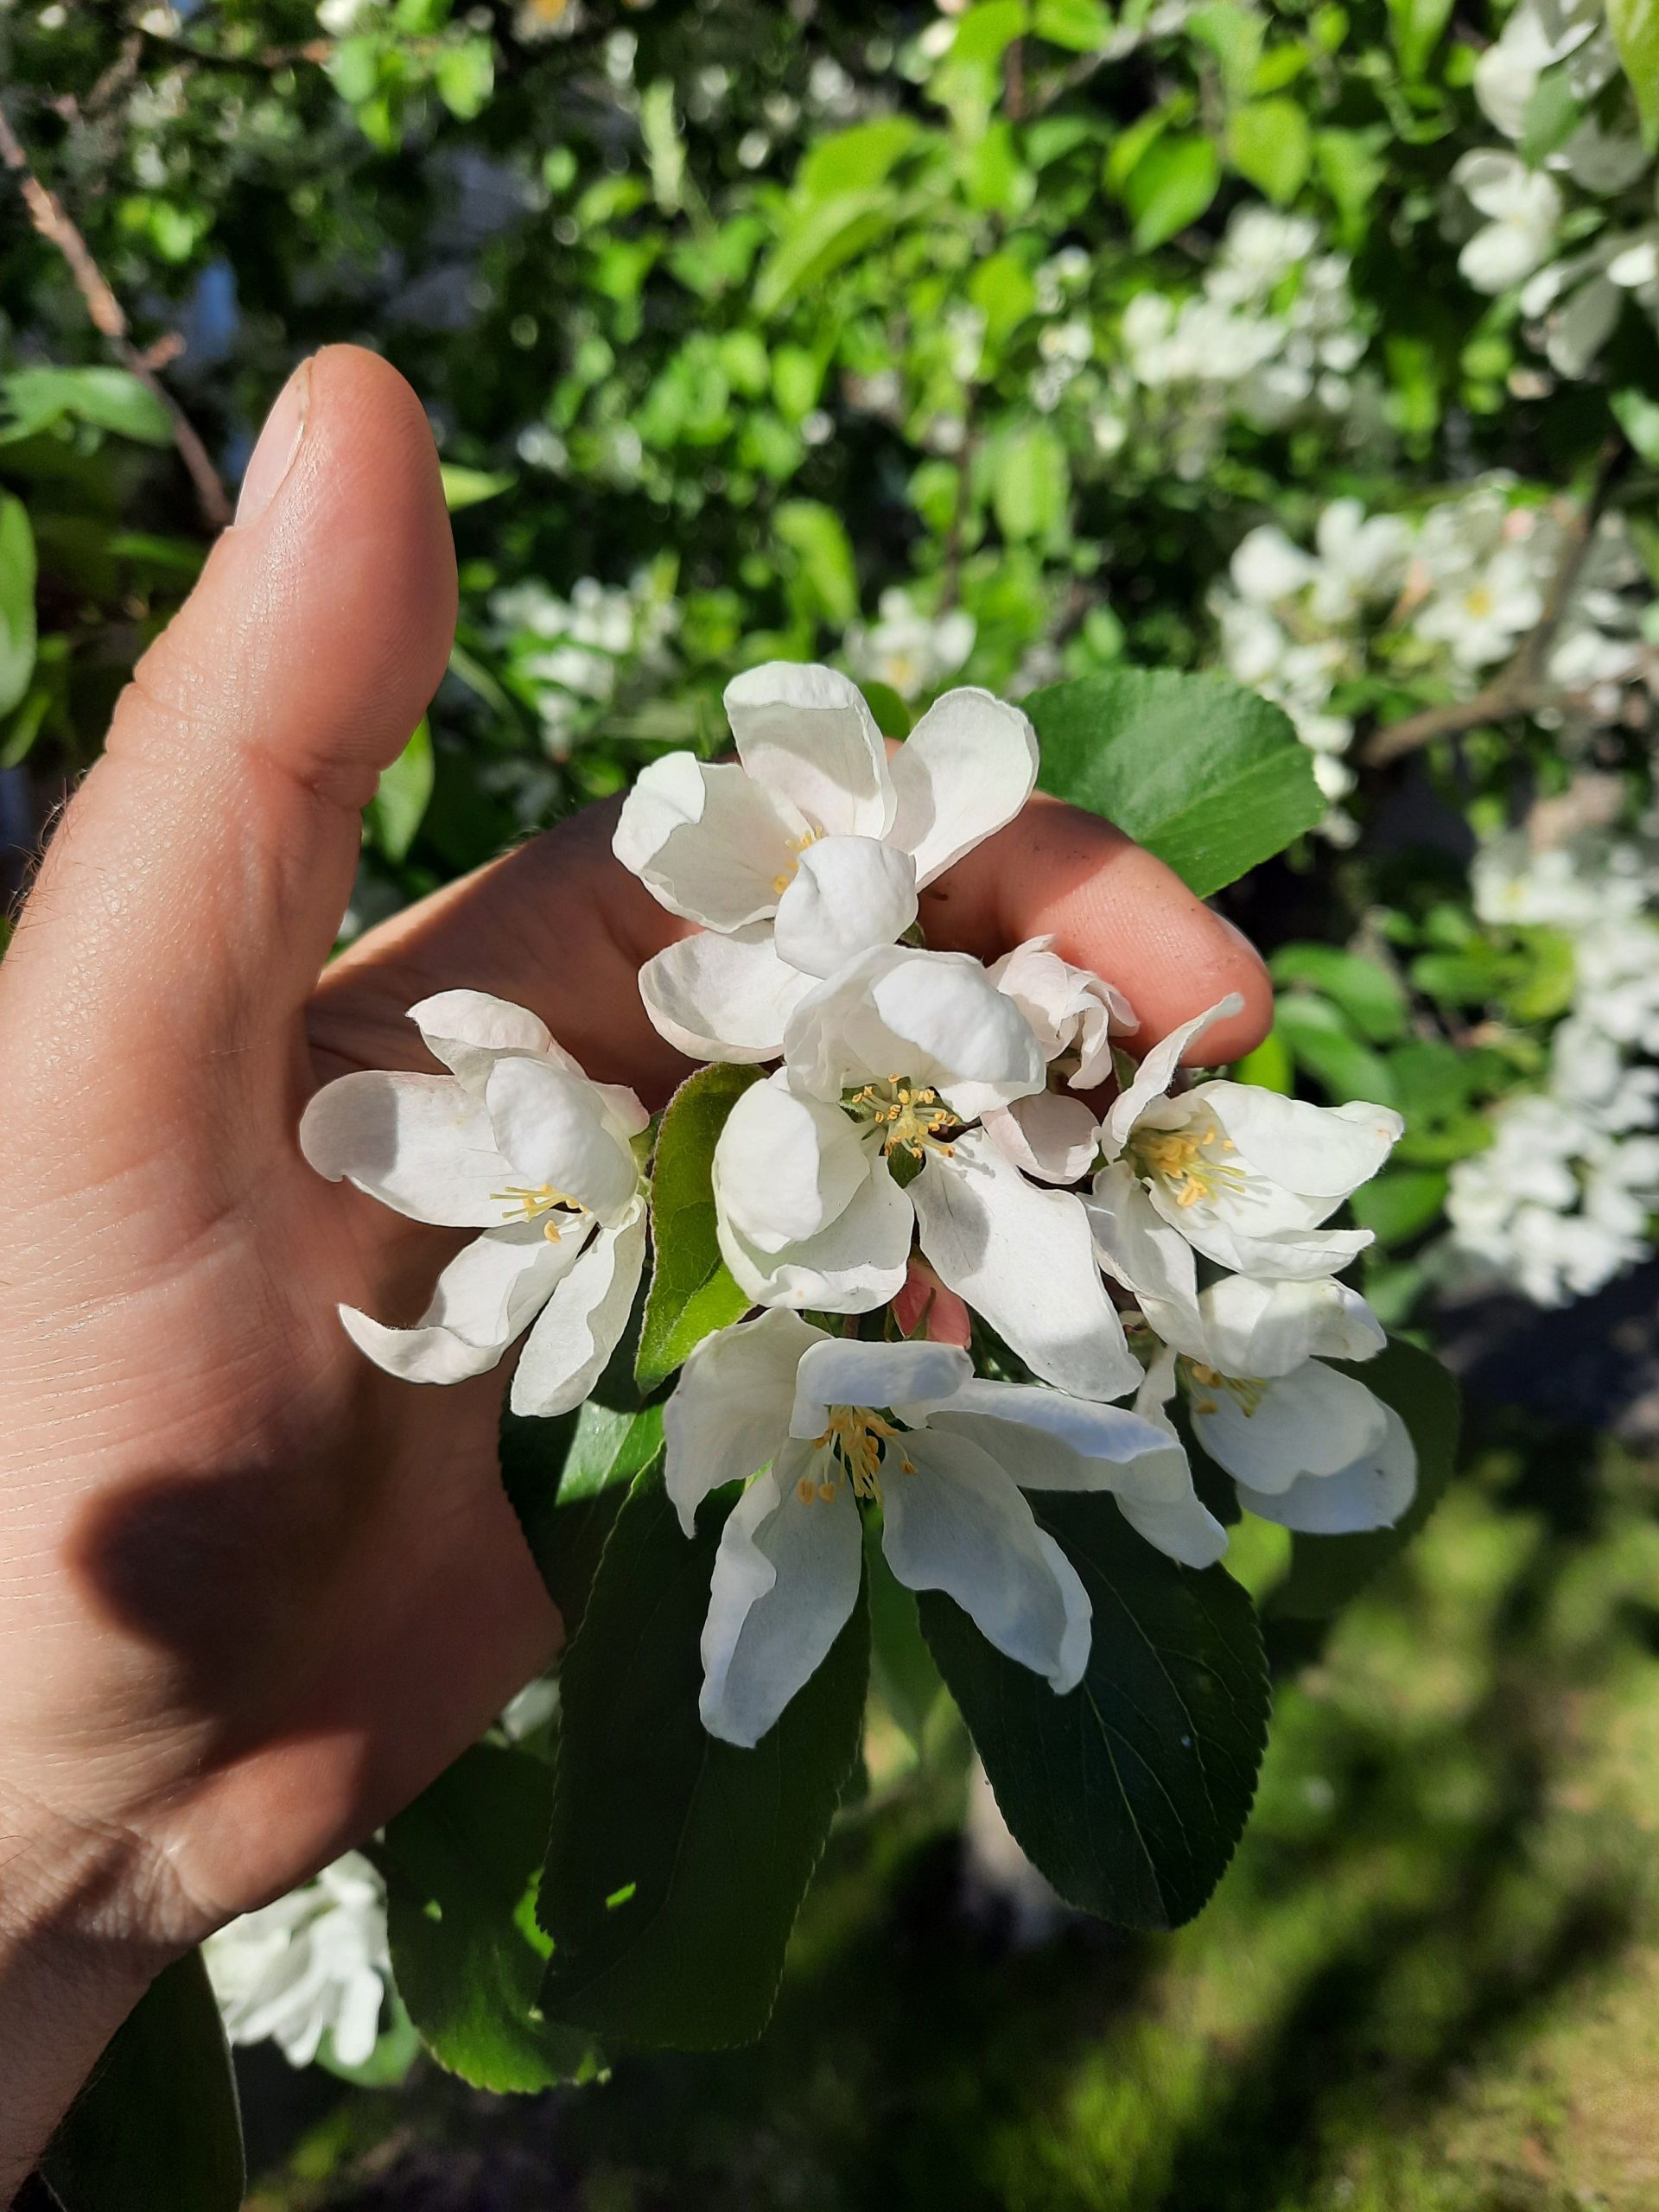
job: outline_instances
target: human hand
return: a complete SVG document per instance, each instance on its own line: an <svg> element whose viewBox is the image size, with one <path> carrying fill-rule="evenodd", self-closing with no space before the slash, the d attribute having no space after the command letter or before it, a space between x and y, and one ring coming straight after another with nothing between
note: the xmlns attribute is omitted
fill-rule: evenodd
<svg viewBox="0 0 1659 2212"><path fill-rule="evenodd" d="M412 1320L447 1239L312 1173L295 1141L301 1109L318 1081L353 1067L429 1066L404 1011L429 993L465 985L531 1006L595 1079L625 1082L659 1105L684 1067L645 1020L635 983L639 963L681 928L610 855L613 810L598 807L372 931L321 976L353 879L361 809L442 675L455 611L454 558L429 428L408 386L374 356L339 347L301 369L271 416L230 530L185 609L135 672L102 758L64 815L0 974L0 1217L6 1223L0 1335L0 2059L15 2119L0 2124L0 2185L16 2180L105 2039L159 1964L367 1834L452 1759L556 1649L560 1628L500 1488L495 1447L503 1374L425 1391L382 1375L346 1341L336 1305ZM1157 862L1096 818L1040 801L924 896L927 942L990 956L1039 931L1128 992L1148 1042L1235 989L1245 1011L1205 1037L1206 1059L1234 1058L1264 1032L1270 993L1255 955Z"/></svg>

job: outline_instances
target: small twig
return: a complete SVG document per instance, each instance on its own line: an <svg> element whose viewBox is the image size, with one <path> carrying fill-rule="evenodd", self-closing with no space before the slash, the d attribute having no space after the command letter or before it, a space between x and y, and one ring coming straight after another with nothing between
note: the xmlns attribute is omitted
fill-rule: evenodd
<svg viewBox="0 0 1659 2212"><path fill-rule="evenodd" d="M1633 458L1628 442L1618 437L1604 448L1592 488L1567 525L1561 556L1550 584L1540 620L1499 674L1469 698L1427 709L1375 733L1362 749L1361 759L1366 766L1382 766L1443 736L1459 734L1484 724L1535 712L1541 706L1571 703L1570 697L1548 683L1546 672L1548 658L1593 546L1597 526L1611 494Z"/></svg>
<svg viewBox="0 0 1659 2212"><path fill-rule="evenodd" d="M0 107L0 162L16 176L34 229L60 253L85 302L91 321L124 365L165 408L172 424L175 445L191 478L204 521L214 531L229 525L234 510L200 435L159 380L147 356L132 340L126 315L80 232L59 199L36 175L3 111Z"/></svg>
<svg viewBox="0 0 1659 2212"><path fill-rule="evenodd" d="M1004 90L1004 104L1009 120L1018 123L1026 119L1027 99L1024 44L1023 38L1014 37L1005 48L1003 60Z"/></svg>

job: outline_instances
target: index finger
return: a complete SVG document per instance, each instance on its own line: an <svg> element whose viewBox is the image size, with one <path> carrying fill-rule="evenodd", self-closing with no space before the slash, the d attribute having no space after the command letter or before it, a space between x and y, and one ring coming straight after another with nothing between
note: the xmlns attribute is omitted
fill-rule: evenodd
<svg viewBox="0 0 1659 2212"><path fill-rule="evenodd" d="M312 1039L327 1073L345 1066L424 1066L426 1058L405 1010L423 997L448 988L473 988L531 1007L594 1079L630 1084L650 1105L660 1104L690 1065L652 1028L639 993L638 969L653 953L689 932L610 853L617 803L596 805L378 926L353 946L323 977L312 1010ZM1236 1058L1261 1040L1271 1021L1271 988L1261 960L1231 926L1202 904L1163 863L1098 817L1040 797L923 894L921 921L928 944L991 959L1031 936L1052 933L1058 953L1118 985L1141 1019L1133 1045L1139 1054L1181 1022L1237 991L1243 1010L1206 1031L1201 1051L1208 1065Z"/></svg>

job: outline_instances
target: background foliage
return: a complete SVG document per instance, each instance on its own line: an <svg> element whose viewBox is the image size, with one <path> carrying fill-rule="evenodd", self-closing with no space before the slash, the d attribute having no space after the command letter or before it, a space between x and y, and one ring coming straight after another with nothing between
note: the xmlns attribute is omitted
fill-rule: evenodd
<svg viewBox="0 0 1659 2212"><path fill-rule="evenodd" d="M1659 636L1659 255L1647 12L1576 0L1358 0L1352 7L990 0L969 8L580 0L252 0L184 7L1 4L0 394L0 866L12 891L65 783L86 766L130 665L190 584L274 391L302 352L344 338L385 351L424 394L442 448L461 562L462 616L450 677L370 810L349 933L628 777L664 745L720 746L722 682L768 654L842 660L893 728L959 678L1016 695L1069 677L1109 685L1156 760L1158 667L1224 669L1286 708L1315 758L1325 818L1222 902L1272 953L1281 1014L1251 1079L1399 1105L1409 1126L1389 1173L1361 1195L1374 1302L1580 1421L1652 1386L1651 1338L1551 1314L1647 1261L1659 1180L1650 687ZM1191 2202L1209 2132L1243 2126L1268 2177L1238 2203L1403 2202L1404 2168L1356 2088L1369 2035L1415 2115L1444 2108L1447 2045L1519 1999L1495 1960L1554 1957L1547 1904L1578 1911L1582 1884L1540 1777L1580 1758L1516 1725L1460 1759L1452 1740L1501 1679L1529 1700L1529 1669L1634 1680L1621 1607L1654 1605L1644 1478L1624 1467L1618 1508L1543 1446L1437 1521L1424 1565L1342 1633L1398 1700L1327 1712L1317 1673L1291 1699L1262 1839L1185 1948L1027 1974L1009 2036L1058 2037L1070 2105L1009 2093L1008 2171L1039 2139L1106 2203ZM947 1745L917 1764L918 1694L889 1669L893 1735L798 1968L813 1988L892 1910L957 1808ZM1397 1928L1401 1955L1344 1999L1332 2094L1308 2093L1315 2138L1292 2189L1271 2126L1216 2088L1211 2037L1243 2037L1268 2113L1346 1962L1381 1961ZM802 2095L775 2057L763 2063L776 2201L859 2069ZM1421 2178L1422 2203L1548 2203L1551 2128L1529 2113L1497 2126L1506 2197ZM1200 874L1207 826L1160 809L1150 774L1101 799ZM978 2141L991 2125L969 2058L902 2075ZM632 1431L600 1408L580 1439L597 1491ZM1289 1915L1272 1895L1275 1853L1328 1896ZM416 1826L404 1839L408 1895L448 1878ZM1285 1962L1281 1999L1235 1976L1228 1946ZM691 2167L737 2156L688 2120L664 2126ZM1465 1891L1476 1902L1449 1966L1433 1934ZM577 2156L625 2188L594 2120ZM1605 1789L1659 1804L1641 1761ZM1109 2019L1081 1992L1097 1974L1124 1993ZM1340 1762L1324 1813L1295 1794ZM943 2011L957 1986L920 1937ZM536 2071L531 2026L501 2065ZM1598 1549L1613 1515L1632 1567ZM626 2189L657 2189L636 2147Z"/></svg>

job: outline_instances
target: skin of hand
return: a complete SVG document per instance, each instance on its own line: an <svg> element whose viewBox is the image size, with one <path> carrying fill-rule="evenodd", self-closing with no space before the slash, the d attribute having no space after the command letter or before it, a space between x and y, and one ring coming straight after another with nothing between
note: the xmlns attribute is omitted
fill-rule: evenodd
<svg viewBox="0 0 1659 2212"><path fill-rule="evenodd" d="M411 1321L454 1240L312 1173L296 1144L299 1114L317 1082L354 1067L429 1067L405 1009L434 990L467 985L531 1006L594 1078L629 1083L658 1106L684 1069L645 1020L634 980L641 960L683 930L610 855L613 810L600 806L391 919L324 969L354 878L361 810L444 672L455 608L454 560L429 428L414 393L376 356L342 346L303 364L279 399L250 468L237 523L216 544L192 599L137 668L100 758L59 822L0 976L0 2192L16 2184L112 2031L162 1963L368 1834L455 1757L557 1649L561 1630L500 1487L495 1437L506 1370L441 1391L391 1380L360 1357L335 1319L340 1300ZM1123 987L1142 1017L1139 1046L1236 988L1246 1010L1204 1040L1207 1060L1232 1058L1265 1033L1271 994L1255 955L1157 862L1098 819L1040 800L925 897L927 941L990 957L1039 931Z"/></svg>

